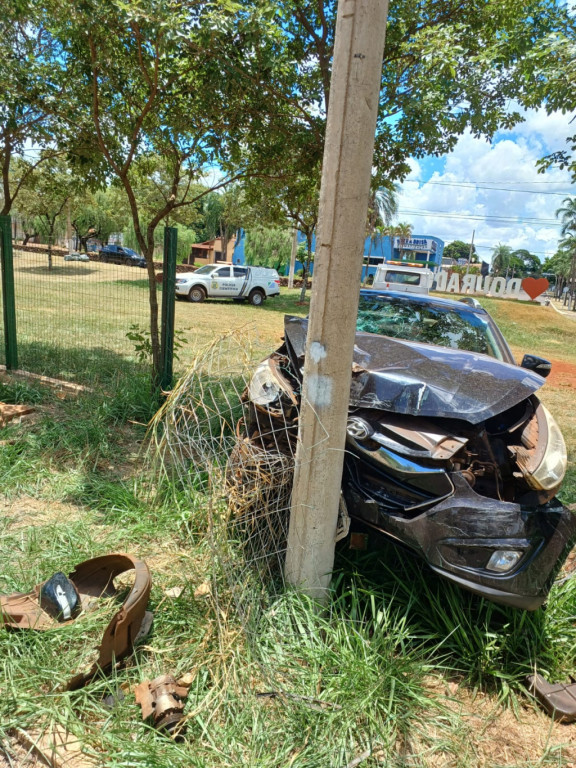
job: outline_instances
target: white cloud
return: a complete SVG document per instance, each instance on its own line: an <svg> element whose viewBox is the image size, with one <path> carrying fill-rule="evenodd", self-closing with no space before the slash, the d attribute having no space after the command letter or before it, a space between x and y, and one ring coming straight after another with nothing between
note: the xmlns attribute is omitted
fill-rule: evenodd
<svg viewBox="0 0 576 768"><path fill-rule="evenodd" d="M412 172L402 186L399 220L413 223L415 234L435 235L447 242L458 239L469 242L474 229L480 256L489 261L492 248L500 242L516 248L526 248L544 258L556 250L559 232L554 213L570 190L570 174L556 168L539 175L536 166L537 160L548 152L560 148L560 144L575 127L569 124L569 116L558 114L547 116L544 110L533 110L526 113L526 121L512 131L500 131L492 143L464 134L456 145L454 152L444 158L442 169L431 174L426 173L426 161L411 161Z"/></svg>

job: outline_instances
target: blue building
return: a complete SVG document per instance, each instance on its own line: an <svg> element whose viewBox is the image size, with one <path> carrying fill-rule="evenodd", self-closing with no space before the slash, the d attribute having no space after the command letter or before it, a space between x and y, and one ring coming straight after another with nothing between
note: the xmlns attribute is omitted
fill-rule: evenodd
<svg viewBox="0 0 576 768"><path fill-rule="evenodd" d="M367 237L364 246L364 265L362 273L362 280L368 275L373 275L380 264L397 261L413 263L426 264L432 269L441 266L444 247L444 241L434 236L428 235L414 235L408 239L384 236ZM233 257L234 263L245 264L244 246L245 242L245 231L240 229L235 245ZM298 244L306 244L305 236L298 232ZM303 264L297 260L295 268L296 273L303 268ZM315 236L311 247L315 250ZM310 270L313 272L313 263ZM285 273L288 274L288 266Z"/></svg>

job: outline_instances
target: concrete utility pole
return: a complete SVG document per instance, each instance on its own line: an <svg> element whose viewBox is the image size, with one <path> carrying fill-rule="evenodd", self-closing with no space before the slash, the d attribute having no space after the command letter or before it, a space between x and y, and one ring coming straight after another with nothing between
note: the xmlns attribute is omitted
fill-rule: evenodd
<svg viewBox="0 0 576 768"><path fill-rule="evenodd" d="M343 464L356 320L363 256L367 210L388 7L388 0L339 0L330 99L322 175L312 298L308 331L302 402L285 574L288 581L317 598L326 597L332 570Z"/></svg>

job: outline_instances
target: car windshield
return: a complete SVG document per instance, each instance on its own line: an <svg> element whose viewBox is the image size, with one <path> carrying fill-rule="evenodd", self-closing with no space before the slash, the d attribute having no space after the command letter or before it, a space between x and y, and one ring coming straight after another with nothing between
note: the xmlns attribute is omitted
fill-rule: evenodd
<svg viewBox="0 0 576 768"><path fill-rule="evenodd" d="M214 269L216 265L205 265L196 270L195 269L195 274L207 274L211 273Z"/></svg>
<svg viewBox="0 0 576 768"><path fill-rule="evenodd" d="M471 311L463 304L462 309L434 304L427 304L402 299L361 296L356 326L358 331L382 335L395 338L485 354L500 360L504 360L504 355L487 317Z"/></svg>

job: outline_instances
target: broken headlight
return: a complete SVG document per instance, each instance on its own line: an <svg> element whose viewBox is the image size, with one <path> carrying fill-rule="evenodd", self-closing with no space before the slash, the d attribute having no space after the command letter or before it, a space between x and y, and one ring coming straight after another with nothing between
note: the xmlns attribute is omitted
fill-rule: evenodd
<svg viewBox="0 0 576 768"><path fill-rule="evenodd" d="M556 487L563 481L567 466L567 455L565 443L558 425L550 413L545 407L541 406L545 419L547 435L547 444L540 462L532 472L531 477L527 478L527 482L538 490L548 490Z"/></svg>
<svg viewBox="0 0 576 768"><path fill-rule="evenodd" d="M273 357L265 360L258 365L251 379L248 389L248 393L250 401L257 405L268 405L274 403L283 393L289 396L290 400L295 403L296 402L292 388L289 382L282 374L276 359Z"/></svg>

